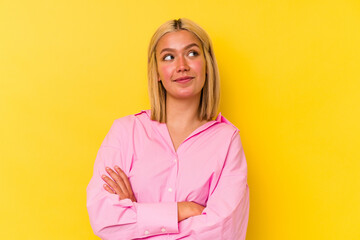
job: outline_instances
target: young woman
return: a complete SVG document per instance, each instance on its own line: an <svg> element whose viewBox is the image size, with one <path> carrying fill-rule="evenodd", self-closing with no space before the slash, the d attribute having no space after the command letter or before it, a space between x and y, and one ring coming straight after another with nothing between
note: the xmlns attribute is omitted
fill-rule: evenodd
<svg viewBox="0 0 360 240"><path fill-rule="evenodd" d="M204 30L192 21L186 19L170 20L160 26L151 39L148 55L148 74L151 109L115 120L100 148L95 163L93 176L87 188L87 206L91 225L96 235L104 239L231 239L245 239L249 210L249 191L247 183L247 165L238 130L220 114L216 117L219 99L219 78L217 65L210 39Z"/></svg>

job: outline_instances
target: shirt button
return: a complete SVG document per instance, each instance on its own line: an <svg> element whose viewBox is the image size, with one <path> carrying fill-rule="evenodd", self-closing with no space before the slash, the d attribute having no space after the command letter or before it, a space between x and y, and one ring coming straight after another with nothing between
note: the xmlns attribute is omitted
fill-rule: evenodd
<svg viewBox="0 0 360 240"><path fill-rule="evenodd" d="M146 235L150 234L149 233L149 231L147 230L143 233Z"/></svg>
<svg viewBox="0 0 360 240"><path fill-rule="evenodd" d="M168 187L168 191L171 192L174 190L170 187L169 189Z"/></svg>
<svg viewBox="0 0 360 240"><path fill-rule="evenodd" d="M161 232L166 232L166 230L167 229L163 228L162 227Z"/></svg>
<svg viewBox="0 0 360 240"><path fill-rule="evenodd" d="M174 162L177 162L177 159L175 157Z"/></svg>

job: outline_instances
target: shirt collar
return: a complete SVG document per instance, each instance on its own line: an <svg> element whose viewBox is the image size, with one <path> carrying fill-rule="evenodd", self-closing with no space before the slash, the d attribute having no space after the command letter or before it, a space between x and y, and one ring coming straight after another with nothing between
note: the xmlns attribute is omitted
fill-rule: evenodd
<svg viewBox="0 0 360 240"><path fill-rule="evenodd" d="M151 116L151 110L149 109L147 110L142 110L139 112L135 114L135 116L140 115L144 113L150 118ZM227 121L228 122L221 114L221 112L219 112L219 113L215 120L217 122L223 122Z"/></svg>
<svg viewBox="0 0 360 240"><path fill-rule="evenodd" d="M220 111L219 113L214 121L218 123L223 123L228 124L234 127L238 130L240 130L235 126L228 120L223 116L222 115ZM143 114L146 114L150 119L151 115L151 110L149 109L147 110L142 110L138 113L135 114L135 116Z"/></svg>

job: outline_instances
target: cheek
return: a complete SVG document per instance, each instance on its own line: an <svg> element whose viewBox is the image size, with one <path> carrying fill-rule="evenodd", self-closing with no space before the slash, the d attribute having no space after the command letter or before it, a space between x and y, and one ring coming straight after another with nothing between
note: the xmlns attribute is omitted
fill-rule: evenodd
<svg viewBox="0 0 360 240"><path fill-rule="evenodd" d="M172 71L172 67L168 65L160 65L158 68L159 76L161 80L166 80L170 78L171 76Z"/></svg>
<svg viewBox="0 0 360 240"><path fill-rule="evenodd" d="M197 73L197 75L201 76L205 76L206 69L205 68L205 62L202 60L197 61L193 62L193 67L192 65L193 70Z"/></svg>

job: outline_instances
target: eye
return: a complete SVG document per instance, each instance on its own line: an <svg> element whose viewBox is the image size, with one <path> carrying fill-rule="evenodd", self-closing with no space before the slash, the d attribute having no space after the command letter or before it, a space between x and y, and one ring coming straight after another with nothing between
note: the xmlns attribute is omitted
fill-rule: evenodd
<svg viewBox="0 0 360 240"><path fill-rule="evenodd" d="M165 61L169 61L175 58L171 55L170 54L166 54L162 59Z"/></svg>
<svg viewBox="0 0 360 240"><path fill-rule="evenodd" d="M196 51L192 50L187 54L192 57L197 56L200 54Z"/></svg>

